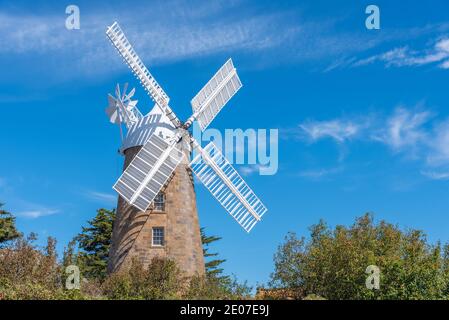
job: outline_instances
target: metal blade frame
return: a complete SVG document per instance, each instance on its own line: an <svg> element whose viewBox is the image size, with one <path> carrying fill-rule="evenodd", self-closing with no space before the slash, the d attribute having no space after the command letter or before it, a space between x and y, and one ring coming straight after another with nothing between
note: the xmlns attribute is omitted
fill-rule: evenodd
<svg viewBox="0 0 449 320"><path fill-rule="evenodd" d="M120 92L119 86L117 84L116 93L117 97L115 97L110 94L109 93L108 98L109 104L108 109L112 107L116 109L117 114L125 124L128 129L133 125L138 122L141 117L142 119L142 115L140 112L135 106L137 103L137 101L131 101L129 98L127 101L127 105L125 105L123 97L126 91L123 91L123 95ZM132 108L128 108L128 104L132 106Z"/></svg>
<svg viewBox="0 0 449 320"><path fill-rule="evenodd" d="M203 150L196 141L192 138L193 145L199 150L198 155L191 161L190 165L193 171L199 179L232 217L249 233L255 225L260 220L267 210L259 198L254 193L235 169L211 141Z"/></svg>
<svg viewBox="0 0 449 320"><path fill-rule="evenodd" d="M111 42L139 80L151 98L168 117L175 127L180 127L181 123L169 106L168 104L170 99L143 63L135 51L117 22L115 22L107 29L106 33Z"/></svg>
<svg viewBox="0 0 449 320"><path fill-rule="evenodd" d="M167 183L172 174L183 158L183 154L181 150L176 147L176 139L169 143L158 136L153 134L124 171L113 187L127 202L143 211L147 210L149 206L160 191Z"/></svg>
<svg viewBox="0 0 449 320"><path fill-rule="evenodd" d="M230 58L215 74L191 101L192 109L194 113L186 122L186 127L190 126L192 122L196 119L202 131L204 131L218 114L221 110L240 89L242 85L236 70Z"/></svg>

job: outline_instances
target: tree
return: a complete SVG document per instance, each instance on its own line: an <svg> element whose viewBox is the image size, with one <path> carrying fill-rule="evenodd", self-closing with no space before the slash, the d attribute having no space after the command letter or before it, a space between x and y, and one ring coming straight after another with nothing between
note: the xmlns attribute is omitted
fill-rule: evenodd
<svg viewBox="0 0 449 320"><path fill-rule="evenodd" d="M310 228L310 238L297 238L294 233L289 233L274 257L275 269L270 282L271 287L286 287L301 291L304 295L315 294L330 299L449 299L449 247L442 248L439 243L433 245L429 244L423 232L418 230L401 231L397 226L382 221L375 225L372 215L367 214L357 219L351 227L338 226L331 230L323 220ZM374 265L380 269L380 290L366 288L366 267Z"/></svg>
<svg viewBox="0 0 449 320"><path fill-rule="evenodd" d="M115 210L98 209L96 217L88 222L89 226L82 228L82 232L74 239L80 251L74 257L73 249L74 243L70 242L68 249L66 250L64 260L76 263L82 272L83 276L90 278L104 279L107 274L107 267L112 235L113 225L116 215Z"/></svg>
<svg viewBox="0 0 449 320"><path fill-rule="evenodd" d="M209 277L213 277L224 280L229 280L229 276L222 276L223 268L220 268L221 264L225 262L225 259L213 259L205 262L206 275ZM219 253L209 253L209 246L213 243L221 239L221 237L215 236L207 236L205 233L204 228L201 228L200 231L201 235L201 239L203 246L203 254L205 259L212 257L217 257Z"/></svg>
<svg viewBox="0 0 449 320"><path fill-rule="evenodd" d="M19 238L22 234L16 229L15 222L15 217L9 212L2 209L2 208L4 204L0 202L0 245L3 245L9 241Z"/></svg>
<svg viewBox="0 0 449 320"><path fill-rule="evenodd" d="M247 282L240 283L235 276L224 275L221 266L226 260L224 259L217 259L218 253L213 253L209 252L211 244L221 239L221 237L215 236L210 236L206 235L204 228L200 228L201 239L203 246L203 254L206 261L205 263L206 275L205 277L193 278L190 282L190 288L189 292L185 297L189 299L238 299L250 297L249 296L253 287L248 286Z"/></svg>

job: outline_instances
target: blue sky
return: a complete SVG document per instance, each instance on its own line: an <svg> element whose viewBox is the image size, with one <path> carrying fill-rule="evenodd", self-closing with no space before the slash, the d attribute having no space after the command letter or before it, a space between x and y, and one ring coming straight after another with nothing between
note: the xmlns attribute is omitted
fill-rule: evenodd
<svg viewBox="0 0 449 320"><path fill-rule="evenodd" d="M78 1L69 3L46 1L31 3L26 1L0 2L0 108L3 120L0 129L0 200L16 215L19 228L26 233L37 232L42 239L50 235L58 238L60 251L100 207L113 208L117 198L111 187L121 172L122 158L116 153L120 143L118 129L109 123L104 113L108 92L113 92L115 84L127 82L136 87L139 110L146 111L152 106L149 99L108 42L104 33L106 27L117 19L143 60L171 98L171 106L182 120L190 115L190 100L227 58L232 57L244 86L214 121L212 126L223 131L227 128L248 128L279 129L279 170L273 177L248 174L244 177L270 210L249 236L226 214L204 187L196 185L201 223L208 233L224 237L215 247L226 261L225 270L253 284L266 282L273 268L272 256L288 230L306 236L308 226L323 218L331 225L352 223L357 216L369 211L378 219L385 219L402 227L424 229L431 241L448 241L449 133L449 22L447 1L374 1L314 1L195 1L191 2L171 1L96 2ZM69 31L65 27L65 6L77 4L81 12L81 29ZM367 30L365 8L372 2L381 8L381 30ZM241 172L251 172L240 165Z"/></svg>

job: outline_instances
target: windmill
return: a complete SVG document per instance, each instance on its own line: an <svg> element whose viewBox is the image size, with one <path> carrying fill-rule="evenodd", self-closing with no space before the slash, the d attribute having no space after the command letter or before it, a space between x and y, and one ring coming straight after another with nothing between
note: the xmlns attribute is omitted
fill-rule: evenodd
<svg viewBox="0 0 449 320"><path fill-rule="evenodd" d="M224 64L191 101L193 113L184 123L180 121L169 105L170 99L140 59L118 24L114 22L106 31L108 38L142 85L155 104L152 110L144 117L137 108L137 101L133 101L134 89L126 94L127 86L121 91L117 84L115 96L109 95L109 105L106 112L111 122L119 125L122 139L122 146L120 150L125 156L124 171L113 187L119 194L116 222L114 226L109 271L117 271L129 255L136 256L146 264L152 256L167 256L175 259L187 273L204 273L204 267L193 183L192 171L215 198L245 231L249 233L267 210L265 206L221 152L211 141L204 149L193 137L189 129L195 120L203 132L225 105L242 86L236 70L231 59ZM167 206L165 218L153 213L156 204L164 200L161 194L166 194ZM193 149L197 150L197 155L189 161ZM127 129L125 138L122 127Z"/></svg>

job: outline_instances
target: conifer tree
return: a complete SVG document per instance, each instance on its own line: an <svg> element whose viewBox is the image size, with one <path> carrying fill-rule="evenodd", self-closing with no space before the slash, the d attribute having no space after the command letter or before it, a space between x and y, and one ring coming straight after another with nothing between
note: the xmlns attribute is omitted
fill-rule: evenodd
<svg viewBox="0 0 449 320"><path fill-rule="evenodd" d="M82 228L82 232L73 240L75 240L79 250L75 258L71 257L66 257L72 260L76 260L83 274L87 278L93 278L104 279L107 274L107 267L112 235L113 225L115 218L115 210L99 209L96 216L92 220L88 221L88 226ZM73 257L73 242L69 246L67 254Z"/></svg>
<svg viewBox="0 0 449 320"><path fill-rule="evenodd" d="M225 281L229 281L229 276L223 276L223 268L219 267L227 260L223 259L207 259L209 258L218 256L218 253L209 253L209 246L213 243L221 239L221 237L215 236L209 236L205 234L204 228L200 228L201 235L201 239L203 246L203 251L204 257L206 261L205 263L206 275L209 277L213 277Z"/></svg>
<svg viewBox="0 0 449 320"><path fill-rule="evenodd" d="M15 217L9 212L2 209L2 208L4 204L0 202L0 246L4 245L6 243L11 240L17 239L21 236L20 232L16 229L15 221Z"/></svg>

